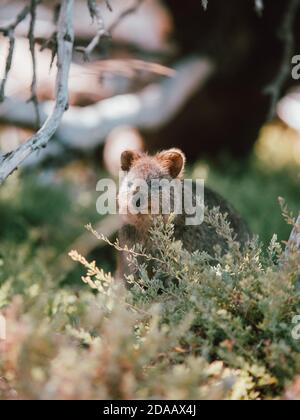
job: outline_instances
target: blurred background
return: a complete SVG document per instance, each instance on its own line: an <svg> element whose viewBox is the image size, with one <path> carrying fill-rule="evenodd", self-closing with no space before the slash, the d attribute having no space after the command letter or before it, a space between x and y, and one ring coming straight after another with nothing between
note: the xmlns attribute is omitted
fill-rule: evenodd
<svg viewBox="0 0 300 420"><path fill-rule="evenodd" d="M300 208L300 84L292 78L290 55L300 54L300 10L293 6L295 1L250 0L208 1L194 0L122 0L98 1L104 23L110 34L104 37L87 61L83 51L95 34L96 28L91 19L85 0L76 0L74 22L76 43L69 81L70 107L58 131L45 150L30 157L17 172L10 176L0 190L0 269L4 255L10 254L15 263L11 268L12 277L19 261L42 265L62 283L74 283L79 274L67 255L69 250L75 248L91 258L95 258L104 269L114 271L115 255L111 249L94 240L83 226L89 222L114 238L119 224L109 217L101 218L96 211L96 185L100 177L117 176L120 152L131 147L153 152L170 147L180 147L185 153L188 161L187 176L205 179L207 184L227 198L241 213L253 231L267 245L275 232L281 241L287 240L290 232L281 215L278 197L284 197L290 209L297 214ZM6 98L0 105L0 148L2 153L12 151L35 131L38 125L33 104L28 102L32 77L32 66L27 36L29 23L27 19L16 28L16 48L6 88ZM54 1L44 1L38 8L35 33L37 70L37 91L42 122L47 116L54 100L55 64L50 68L52 51L44 46L55 29L53 21ZM24 6L25 0L0 0L0 27L11 21ZM0 34L0 75L4 74L9 40Z"/></svg>

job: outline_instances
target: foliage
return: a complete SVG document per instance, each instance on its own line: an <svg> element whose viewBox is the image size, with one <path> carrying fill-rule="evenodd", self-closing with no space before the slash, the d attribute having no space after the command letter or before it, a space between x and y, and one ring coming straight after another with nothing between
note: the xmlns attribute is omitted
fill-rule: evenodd
<svg viewBox="0 0 300 420"><path fill-rule="evenodd" d="M232 159L227 159L217 165L208 165L202 162L195 165L193 172L194 177L207 177L206 183L230 201L242 215L249 225L252 231L259 236L262 242L267 246L271 239L275 231L279 241L286 240L290 233L290 226L287 225L281 216L280 206L278 203L278 197L284 197L292 211L296 214L299 210L300 206L299 181L300 172L298 167L294 167L275 170L266 170L266 164L263 168L255 159L241 163L235 163Z"/></svg>
<svg viewBox="0 0 300 420"><path fill-rule="evenodd" d="M0 399L25 398L224 398L238 399L271 398L299 398L299 341L292 338L293 316L300 314L299 295L295 287L299 265L293 256L283 268L278 265L282 249L274 237L268 247L273 231L278 231L280 240L288 238L291 227L285 226L276 203L278 196L283 196L293 209L299 209L297 176L289 172L266 173L252 165L237 167L231 161L217 169L211 165L208 176L208 183L228 198L242 213L254 231L262 234L263 245L255 240L242 252L231 239L230 230L224 219L214 212L208 217L211 224L220 225L220 231L230 243L228 255L188 254L179 243L172 240L172 223L164 227L159 225L151 232L158 254L140 259L142 248L128 253L130 263L136 266L139 274L127 291L104 272L113 269L112 255L105 247L85 259L73 252L72 257L79 262L69 274L65 270L69 245L82 233L82 225L98 220L95 208L96 194L78 182L85 178L83 167L66 169L68 182L47 182L47 177L22 176L22 183L16 176L10 177L0 192L0 310L7 319L7 341L0 344ZM146 267L149 261L156 267L154 279L148 279ZM194 176L199 177L199 170L208 167L201 164L195 167ZM291 217L285 205L282 206L286 221ZM96 257L97 264L87 262ZM82 273L85 282L79 282Z"/></svg>
<svg viewBox="0 0 300 420"><path fill-rule="evenodd" d="M2 355L0 363L0 390L2 398L103 399L156 398L237 399L280 398L284 395L299 397L294 391L300 369L300 341L291 336L293 317L300 313L299 291L296 286L299 264L299 255L291 255L288 261L283 261L281 247L274 237L267 251L263 251L257 239L253 240L243 250L234 242L228 222L215 210L207 215L207 220L228 241L228 251L223 257L217 248L212 256L197 252L190 254L173 237L172 219L165 225L159 220L150 233L157 250L156 254L141 259L144 250L140 247L128 251L129 261L136 269L136 275L127 279L131 286L128 290L98 267L95 262L90 263L74 250L70 256L85 267L87 274L82 278L87 287L78 292L60 288L41 271L34 274L35 268L26 266L26 252L19 258L12 254L4 258L0 294L7 321L8 337L2 344ZM146 268L150 259L155 275L150 280ZM10 276L9 259L14 262L14 275Z"/></svg>

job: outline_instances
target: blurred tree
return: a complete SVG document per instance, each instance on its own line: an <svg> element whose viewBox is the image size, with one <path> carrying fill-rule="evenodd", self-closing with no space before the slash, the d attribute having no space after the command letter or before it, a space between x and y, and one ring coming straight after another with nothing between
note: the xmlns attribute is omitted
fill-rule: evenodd
<svg viewBox="0 0 300 420"><path fill-rule="evenodd" d="M164 0L173 17L175 29L174 34L179 56L198 54L209 58L217 67L209 82L198 90L179 115L160 131L147 136L148 142L156 147L161 144L182 146L190 159L206 154L214 155L227 150L235 155L246 156L251 150L260 129L267 120L275 115L275 106L277 101L291 85L296 83L291 76L292 67L291 58L300 48L300 25L299 0L267 0L256 2L249 0L244 1L234 0L223 2L212 0L208 1L207 9L205 13L200 1L190 0L182 2L174 0Z"/></svg>
<svg viewBox="0 0 300 420"><path fill-rule="evenodd" d="M30 0L11 22L0 26L0 31L9 41L8 55L0 92L0 98L4 99L6 82L11 70L18 26L28 17L29 25L28 34L33 70L30 99L35 106L35 115L22 104L13 101L7 112L0 118L21 125L25 123L33 127L39 118L43 124L40 131L14 152L0 157L0 183L31 154L45 146L54 134L67 148L90 149L104 142L111 129L121 124L128 123L140 129L150 150L174 145L183 148L189 159L194 159L204 154L216 155L225 150L239 156L247 156L253 145L262 126L274 113L278 99L293 81L290 76L292 56L300 44L299 21L299 0L229 1L225 2L192 0L181 2L173 0L138 0L115 3L121 7L109 21L106 17L111 15L111 4L105 1L87 0L79 3L87 6L94 23L94 34L85 47L74 46L86 58L103 58L103 51L116 55L114 42L106 45L108 35L115 32L116 27L130 16L133 21L134 35L139 41L135 46L136 55L129 51L133 41L132 33L126 25L128 46L120 49L117 57L134 57L144 55L148 60L142 66L133 60L126 63L127 69L134 69L135 73L150 72L165 76L169 75L166 68L149 65L150 45L162 45L160 62L178 69L178 75L172 82L148 80L151 86L137 85L133 96L125 95L95 104L84 110L70 109L66 122L59 124L68 103L67 96L68 75L72 60L74 27L71 18L74 6L74 0L61 0L59 8L54 10L54 34L42 44L51 48L53 53L57 53L56 107L54 113L49 115L48 108L37 104L35 36L37 10L43 0ZM152 26L162 35L153 44L143 41L139 34L145 34L143 22L148 22L150 9L153 13L150 18L155 22L155 16L164 16L158 27ZM102 73L99 67L93 67L93 71L99 71L99 78ZM171 42L166 42L167 35L172 38ZM62 149L57 148L55 153L62 153ZM126 39L123 27L122 38ZM119 60L118 67L124 67Z"/></svg>

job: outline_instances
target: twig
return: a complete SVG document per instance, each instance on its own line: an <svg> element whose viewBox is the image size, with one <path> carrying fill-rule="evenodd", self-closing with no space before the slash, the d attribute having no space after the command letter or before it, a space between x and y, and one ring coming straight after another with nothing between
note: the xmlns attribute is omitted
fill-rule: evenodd
<svg viewBox="0 0 300 420"><path fill-rule="evenodd" d="M113 10L111 4L110 5L110 0L104 0L107 7L110 12L114 11Z"/></svg>
<svg viewBox="0 0 300 420"><path fill-rule="evenodd" d="M117 19L113 22L109 28L108 32L111 33L115 30L115 29L120 23L124 18L131 14L136 12L139 8L143 2L145 0L135 0L135 4L124 11L119 15Z"/></svg>
<svg viewBox="0 0 300 420"><path fill-rule="evenodd" d="M5 88L8 76L11 68L14 50L15 44L15 34L14 32L16 28L27 16L30 12L30 6L25 6L19 13L13 21L8 25L4 27L0 27L0 33L9 38L9 49L6 61L6 64L4 76L2 79L0 87L0 102L3 102L5 98ZM40 3L40 0L36 1Z"/></svg>
<svg viewBox="0 0 300 420"><path fill-rule="evenodd" d="M204 86L215 71L215 66L211 61L193 56L186 58L175 65L173 77L160 80L157 84L148 87L135 94L126 94L102 100L95 104L84 107L71 106L64 118L56 134L59 142L69 148L85 151L89 151L103 143L113 128L123 125L131 125L139 129L154 130L164 126L172 120L197 90ZM20 126L33 127L35 120L32 109L20 101L11 98L5 106L0 107L0 121ZM47 110L41 103L41 112L43 116L47 115Z"/></svg>
<svg viewBox="0 0 300 420"><path fill-rule="evenodd" d="M30 14L31 18L30 21L30 25L28 35L30 51L32 62L32 69L33 73L31 87L31 96L29 102L33 103L36 115L36 120L38 129L41 125L41 119L38 102L37 95L37 87L36 66L35 43L35 39L34 34L36 18L36 11L38 0L31 0L30 7Z"/></svg>
<svg viewBox="0 0 300 420"><path fill-rule="evenodd" d="M16 17L14 21L5 27L0 27L0 32L1 32L5 35L10 31L14 31L19 24L20 23L25 19L30 12L30 6L27 5L22 9Z"/></svg>
<svg viewBox="0 0 300 420"><path fill-rule="evenodd" d="M5 97L5 88L7 79L11 68L14 50L15 42L15 38L13 30L10 29L8 33L9 41L9 49L8 54L6 59L6 63L4 76L1 82L0 91L0 103L4 101Z"/></svg>
<svg viewBox="0 0 300 420"><path fill-rule="evenodd" d="M96 0L88 0L88 6L92 20L96 20L98 29L96 34L87 47L77 47L76 50L83 53L84 57L84 60L87 61L90 59L90 56L93 51L99 43L102 37L106 36L110 36L109 35L105 27L105 24L99 7Z"/></svg>
<svg viewBox="0 0 300 420"><path fill-rule="evenodd" d="M42 51L46 49L46 48L50 49L51 53L51 56L50 69L52 68L54 61L55 58L57 54L57 32L56 29L48 39L44 41L40 48L40 51ZM58 20L60 12L60 7L62 6L58 3L55 7L53 11L53 23L57 25Z"/></svg>
<svg viewBox="0 0 300 420"><path fill-rule="evenodd" d="M135 249L133 248L128 248L126 244L124 247L120 246L118 239L113 243L102 233L98 233L92 226L93 225L89 224L85 226L87 230L91 233L100 241L104 241L106 244L120 252L124 252L136 258L141 257L148 261L155 261L161 264L166 264L163 260L146 253L142 252L135 251Z"/></svg>
<svg viewBox="0 0 300 420"><path fill-rule="evenodd" d="M30 155L34 152L46 146L49 141L57 129L64 113L68 106L68 80L73 48L74 39L73 22L72 24L74 0L63 0L61 7L58 24L57 39L58 50L57 53L57 66L56 89L56 99L54 109L52 113L47 119L40 130L14 151L0 157L0 184L2 184L7 177Z"/></svg>
<svg viewBox="0 0 300 420"><path fill-rule="evenodd" d="M51 56L50 69L52 68L57 52L57 32L55 31L48 39L44 41L40 48L40 51L42 51L48 48L51 52Z"/></svg>
<svg viewBox="0 0 300 420"><path fill-rule="evenodd" d="M123 11L111 25L107 30L99 7L97 4L96 0L88 0L88 5L91 16L93 20L96 19L98 29L96 34L87 47L77 47L76 51L83 53L84 59L85 61L89 61L91 54L100 42L102 38L112 36L110 35L124 18L133 13L136 12L144 0L135 0L135 4L134 4L127 9ZM106 0L105 2L109 10L112 11L110 3Z"/></svg>
<svg viewBox="0 0 300 420"><path fill-rule="evenodd" d="M57 31L55 30L50 37L46 40L45 40L41 46L40 51L42 51L47 48L51 50L51 56L50 69L52 68L57 52ZM60 6L59 2L54 9L53 14L53 22L56 26L57 25L59 17L61 4Z"/></svg>
<svg viewBox="0 0 300 420"><path fill-rule="evenodd" d="M285 83L288 78L290 74L290 66L291 60L294 50L294 38L293 34L294 24L295 19L297 10L300 4L300 0L290 0L287 6L286 12L283 18L282 23L278 35L284 44L284 48L282 60L278 73L274 80L270 85L265 88L265 93L271 96L271 102L269 114L269 121L273 118L276 112L276 107Z"/></svg>

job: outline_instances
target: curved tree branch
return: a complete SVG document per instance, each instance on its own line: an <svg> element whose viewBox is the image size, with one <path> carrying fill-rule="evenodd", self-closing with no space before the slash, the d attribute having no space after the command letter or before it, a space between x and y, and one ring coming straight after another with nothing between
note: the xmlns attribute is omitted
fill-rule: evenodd
<svg viewBox="0 0 300 420"><path fill-rule="evenodd" d="M104 142L111 130L120 125L130 125L140 129L155 130L165 125L174 118L182 108L199 88L204 85L214 72L216 67L209 59L193 56L180 61L175 67L172 77L162 79L160 83L156 83L147 87L138 93L119 95L82 108L74 106L70 108L68 113L64 115L56 136L60 143L69 148L85 151L91 150ZM35 120L34 112L23 103L14 99L10 99L0 107L0 120L20 126L33 127ZM40 111L42 119L46 118L48 104L40 104Z"/></svg>
<svg viewBox="0 0 300 420"><path fill-rule="evenodd" d="M74 39L73 22L73 12L74 0L63 0L61 5L58 23L57 38L57 66L56 89L56 99L54 108L51 114L44 123L40 130L14 151L0 157L0 184L2 184L7 177L33 152L45 147L57 129L64 113L68 106L68 80L73 48Z"/></svg>

